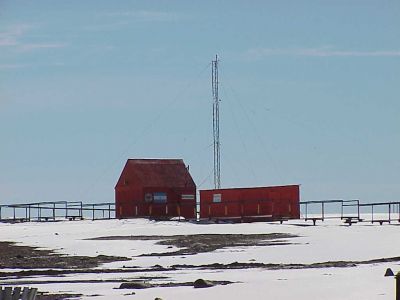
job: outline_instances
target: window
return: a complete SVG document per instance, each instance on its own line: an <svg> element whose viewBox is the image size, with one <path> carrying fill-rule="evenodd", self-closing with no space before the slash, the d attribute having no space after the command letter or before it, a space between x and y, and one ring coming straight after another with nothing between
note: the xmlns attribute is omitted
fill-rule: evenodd
<svg viewBox="0 0 400 300"><path fill-rule="evenodd" d="M216 203L220 203L222 198L222 195L220 194L213 194L213 202Z"/></svg>
<svg viewBox="0 0 400 300"><path fill-rule="evenodd" d="M153 195L150 193L146 193L145 196L145 202L148 203L152 202L153 200Z"/></svg>
<svg viewBox="0 0 400 300"><path fill-rule="evenodd" d="M155 192L157 193L153 193L153 202L156 203L166 203L167 201L167 194L164 192Z"/></svg>

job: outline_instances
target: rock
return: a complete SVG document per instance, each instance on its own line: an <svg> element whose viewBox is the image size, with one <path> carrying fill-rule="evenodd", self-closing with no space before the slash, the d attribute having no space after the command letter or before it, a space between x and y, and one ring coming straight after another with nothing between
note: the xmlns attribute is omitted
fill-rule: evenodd
<svg viewBox="0 0 400 300"><path fill-rule="evenodd" d="M203 252L208 249L208 245L204 243L195 242L197 243L193 243L190 248L195 252Z"/></svg>
<svg viewBox="0 0 400 300"><path fill-rule="evenodd" d="M153 300L164 300L161 298L157 297Z"/></svg>
<svg viewBox="0 0 400 300"><path fill-rule="evenodd" d="M214 286L215 285L211 282L203 279L197 279L193 284L194 288L206 288Z"/></svg>
<svg viewBox="0 0 400 300"><path fill-rule="evenodd" d="M155 269L163 269L163 267L161 265L157 264L152 267Z"/></svg>
<svg viewBox="0 0 400 300"><path fill-rule="evenodd" d="M389 268L387 268L384 276L386 277L389 276L394 276L394 275L393 271Z"/></svg>
<svg viewBox="0 0 400 300"><path fill-rule="evenodd" d="M133 282L125 282L120 285L119 289L143 289L150 288L151 286L151 285L143 281L135 281Z"/></svg>

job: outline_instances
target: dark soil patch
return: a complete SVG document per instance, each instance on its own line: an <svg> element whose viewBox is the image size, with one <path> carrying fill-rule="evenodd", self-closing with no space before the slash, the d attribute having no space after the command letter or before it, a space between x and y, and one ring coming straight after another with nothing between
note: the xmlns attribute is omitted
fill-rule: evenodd
<svg viewBox="0 0 400 300"><path fill-rule="evenodd" d="M51 250L40 250L34 247L22 246L18 246L11 242L0 242L0 268L22 268L27 269L50 268L69 269L94 268L104 263L119 261L130 260L130 258L124 257L110 256L100 255L95 257L77 256L69 256L58 254Z"/></svg>
<svg viewBox="0 0 400 300"><path fill-rule="evenodd" d="M170 268L179 269L219 269L243 269L260 268L272 270L299 269L331 268L344 268L355 267L361 265L375 264L379 263L396 262L400 262L400 257L392 257L390 258L385 258L375 259L363 261L332 261L315 263L307 264L276 264L254 263L242 263L236 262L228 264L223 264L217 263L202 265L188 265L184 264L180 265L174 265Z"/></svg>
<svg viewBox="0 0 400 300"><path fill-rule="evenodd" d="M144 289L158 287L173 287L192 286L196 288L209 287L215 286L218 285L225 285L232 284L235 282L227 281L213 281L207 280L199 279L194 282L178 282L156 283L139 281L135 281L127 282L122 283L118 289Z"/></svg>
<svg viewBox="0 0 400 300"><path fill-rule="evenodd" d="M149 268L138 268L134 267L130 268L106 269L68 269L56 270L52 269L40 270L24 270L13 272L0 272L0 279L19 278L26 278L38 276L53 276L51 277L65 276L69 274L96 274L125 273L134 273L157 272L164 272L173 271L177 269L171 268L165 268L157 265ZM166 278L163 276L150 277L153 278Z"/></svg>
<svg viewBox="0 0 400 300"><path fill-rule="evenodd" d="M382 258L363 261L332 261L307 264L273 264L252 262L246 263L235 262L228 264L217 263L200 265L177 264L169 267L164 267L157 265L147 268L139 268L135 267L131 268L113 269L81 269L59 270L29 270L13 272L0 272L0 279L5 279L41 276L64 276L68 274L91 274L112 273L116 274L129 273L139 273L162 272L166 275L166 272L181 270L192 269L217 270L234 269L252 269L256 268L272 270L299 269L333 268L348 268L363 265L375 264L391 262L400 262L400 257L391 257L387 258ZM142 280L153 279L165 279L165 276L155 276L153 277L141 277L137 279L144 279ZM81 280L74 281L74 280L68 281L54 280L54 283L85 282ZM100 282L106 282L105 280L88 280L87 283ZM49 283L49 281L36 281L35 279L34 284ZM23 284L29 284L34 282L28 281ZM109 282L115 282L115 280L110 280ZM117 282L124 282L124 280L120 280ZM22 281L19 281L14 283L17 284Z"/></svg>
<svg viewBox="0 0 400 300"><path fill-rule="evenodd" d="M83 294L56 294L44 293L40 293L36 296L36 300L57 300L76 299L80 299L82 295Z"/></svg>
<svg viewBox="0 0 400 300"><path fill-rule="evenodd" d="M144 254L140 256L167 256L190 255L201 253L209 252L225 248L238 247L261 246L269 246L286 245L291 244L286 239L298 237L295 235L280 233L273 233L269 234L207 234L185 235L161 236L112 236L95 238L91 240L158 240L157 244L170 246L174 246L181 249L176 251L168 252Z"/></svg>

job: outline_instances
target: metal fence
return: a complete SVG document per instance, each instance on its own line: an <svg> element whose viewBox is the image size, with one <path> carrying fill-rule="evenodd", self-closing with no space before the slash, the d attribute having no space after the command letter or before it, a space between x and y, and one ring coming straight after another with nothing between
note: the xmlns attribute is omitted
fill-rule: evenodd
<svg viewBox="0 0 400 300"><path fill-rule="evenodd" d="M22 222L39 221L37 222L46 221L56 221L61 219L74 220L90 219L94 220L103 219L110 219L115 218L115 203L107 203L85 204L80 201L48 201L46 202L41 202L18 204L0 205L0 222Z"/></svg>
<svg viewBox="0 0 400 300"><path fill-rule="evenodd" d="M313 221L315 226L316 221L323 221L326 219L340 219L345 221L349 225L359 222L367 222L383 224L384 223L391 223L392 221L396 221L400 222L400 202L384 202L362 203L358 200L347 200L338 199L334 200L324 200L302 201L300 204L303 213L302 218L306 221ZM339 209L334 213L327 213L325 209L331 205L339 206ZM309 208L313 207L313 212L310 213Z"/></svg>

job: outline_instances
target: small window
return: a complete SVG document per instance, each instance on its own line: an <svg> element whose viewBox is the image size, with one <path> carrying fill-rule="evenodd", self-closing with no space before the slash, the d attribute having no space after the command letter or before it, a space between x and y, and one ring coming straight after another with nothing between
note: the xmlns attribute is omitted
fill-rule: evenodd
<svg viewBox="0 0 400 300"><path fill-rule="evenodd" d="M144 199L146 203L149 203L153 201L153 195L150 193L146 193L145 195L145 199Z"/></svg>
<svg viewBox="0 0 400 300"><path fill-rule="evenodd" d="M220 203L222 198L222 195L220 194L213 194L213 202L216 203Z"/></svg>
<svg viewBox="0 0 400 300"><path fill-rule="evenodd" d="M158 192L153 194L153 202L156 203L166 203L167 201L167 194L164 192Z"/></svg>

